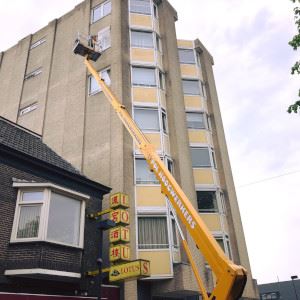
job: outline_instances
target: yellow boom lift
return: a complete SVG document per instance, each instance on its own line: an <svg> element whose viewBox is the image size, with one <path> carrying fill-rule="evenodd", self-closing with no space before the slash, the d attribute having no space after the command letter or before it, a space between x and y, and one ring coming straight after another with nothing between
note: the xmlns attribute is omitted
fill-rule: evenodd
<svg viewBox="0 0 300 300"><path fill-rule="evenodd" d="M180 219L193 239L197 247L211 268L216 278L216 283L214 289L208 293L198 272L186 240L179 226L179 231L182 238L182 243L194 273L201 295L204 300L234 300L240 298L244 289L247 278L247 273L244 267L234 264L224 253L197 212L172 175L162 161L156 152L154 147L147 139L130 115L123 104L118 100L92 65L90 60L96 61L100 57L101 53L94 50L95 48L86 45L78 39L75 42L74 53L85 57L84 63L99 85L107 99L110 103L135 142L137 146L145 158L151 171L155 174L161 185L162 193L164 193L171 204L170 206L174 216L177 215Z"/></svg>

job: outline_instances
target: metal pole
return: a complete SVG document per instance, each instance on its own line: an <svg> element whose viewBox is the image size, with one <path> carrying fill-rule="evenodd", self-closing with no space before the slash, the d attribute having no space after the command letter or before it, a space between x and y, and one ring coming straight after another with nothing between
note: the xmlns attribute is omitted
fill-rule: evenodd
<svg viewBox="0 0 300 300"><path fill-rule="evenodd" d="M98 298L96 299L101 300L102 298L102 264L103 260L102 259L102 255L103 237L103 231L104 230L100 229L100 238L99 249L97 261L98 268L99 272L98 277L98 287L99 289Z"/></svg>

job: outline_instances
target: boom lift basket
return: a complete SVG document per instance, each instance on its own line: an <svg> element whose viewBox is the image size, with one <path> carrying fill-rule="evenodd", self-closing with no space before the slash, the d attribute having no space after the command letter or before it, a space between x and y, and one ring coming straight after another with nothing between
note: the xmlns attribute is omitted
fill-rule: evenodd
<svg viewBox="0 0 300 300"><path fill-rule="evenodd" d="M102 49L101 48L98 44L98 43L92 40L92 36L85 36L79 33L78 34L76 41L75 39L75 44L73 50L74 54L78 54L84 57L87 57L88 60L91 60L96 62L101 55L100 50ZM99 51L96 50L100 49L99 50Z"/></svg>

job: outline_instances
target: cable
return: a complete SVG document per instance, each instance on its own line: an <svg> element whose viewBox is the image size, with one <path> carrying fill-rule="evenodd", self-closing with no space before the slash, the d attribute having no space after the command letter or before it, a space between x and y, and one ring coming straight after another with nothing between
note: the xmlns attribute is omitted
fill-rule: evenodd
<svg viewBox="0 0 300 300"><path fill-rule="evenodd" d="M275 179L280 177L287 176L292 174L299 173L300 171L300 170L296 170L294 171L285 173L270 177L265 178L260 180L248 183L238 186L237 188L241 188L252 185L267 181Z"/></svg>

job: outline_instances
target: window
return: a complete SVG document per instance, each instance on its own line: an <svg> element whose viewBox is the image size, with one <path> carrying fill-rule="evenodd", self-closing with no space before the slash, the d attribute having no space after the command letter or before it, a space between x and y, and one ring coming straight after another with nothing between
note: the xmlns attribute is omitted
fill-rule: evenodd
<svg viewBox="0 0 300 300"><path fill-rule="evenodd" d="M187 123L187 127L191 129L205 129L206 127L205 115L204 113L194 112L187 112L186 115Z"/></svg>
<svg viewBox="0 0 300 300"><path fill-rule="evenodd" d="M105 51L104 50L111 47L111 40L110 27L107 27L102 30L98 32L98 38L97 42L99 45L101 51Z"/></svg>
<svg viewBox="0 0 300 300"><path fill-rule="evenodd" d="M24 79L26 80L37 76L42 73L42 68L39 68L25 75Z"/></svg>
<svg viewBox="0 0 300 300"><path fill-rule="evenodd" d="M160 89L164 90L165 88L165 81L164 72L163 74L160 70L159 73L159 85Z"/></svg>
<svg viewBox="0 0 300 300"><path fill-rule="evenodd" d="M196 191L197 195L198 211L204 213L213 213L218 212L218 207L217 200L216 191Z"/></svg>
<svg viewBox="0 0 300 300"><path fill-rule="evenodd" d="M131 34L131 45L132 47L149 48L154 48L153 37L153 36L152 32L134 31L132 29Z"/></svg>
<svg viewBox="0 0 300 300"><path fill-rule="evenodd" d="M95 79L92 75L89 75L88 82L89 80L89 95L93 95L101 91L101 89ZM109 85L111 84L110 75L110 69L105 69L107 70L103 70L98 74L101 74L101 76L104 80L107 85Z"/></svg>
<svg viewBox="0 0 300 300"><path fill-rule="evenodd" d="M167 221L166 217L162 216L148 217L138 217L138 249L164 249L169 248L168 234Z"/></svg>
<svg viewBox="0 0 300 300"><path fill-rule="evenodd" d="M25 115L26 114L36 109L37 109L38 105L37 103L34 103L30 105L20 109L19 114L19 116Z"/></svg>
<svg viewBox="0 0 300 300"><path fill-rule="evenodd" d="M199 95L203 96L201 92L200 93L200 88L199 81L197 80L189 80L183 79L182 82L183 90L184 94Z"/></svg>
<svg viewBox="0 0 300 300"><path fill-rule="evenodd" d="M144 86L156 86L156 79L155 70L156 69L152 68L132 67L132 81L133 85Z"/></svg>
<svg viewBox="0 0 300 300"><path fill-rule="evenodd" d="M153 8L153 14L156 19L158 18L158 10L156 5L154 3Z"/></svg>
<svg viewBox="0 0 300 300"><path fill-rule="evenodd" d="M166 159L166 163L168 170L172 175L173 173L173 163L171 159L167 158Z"/></svg>
<svg viewBox="0 0 300 300"><path fill-rule="evenodd" d="M156 50L162 52L161 39L156 33Z"/></svg>
<svg viewBox="0 0 300 300"><path fill-rule="evenodd" d="M183 64L194 64L196 63L195 59L194 50L189 49L191 50L178 49L179 58L179 62Z"/></svg>
<svg viewBox="0 0 300 300"><path fill-rule="evenodd" d="M173 245L174 248L178 249L179 247L179 242L177 232L175 219L173 218L171 219L172 229Z"/></svg>
<svg viewBox="0 0 300 300"><path fill-rule="evenodd" d="M30 49L33 49L37 47L46 42L46 38L44 38L46 37L42 38L34 43L32 45L31 43Z"/></svg>
<svg viewBox="0 0 300 300"><path fill-rule="evenodd" d="M40 187L32 188L19 189L14 222L11 240L13 242L45 241L78 247L83 247L83 237L84 215L85 203L82 198L88 198L83 194L81 198L77 192L75 197L70 190L67 194L58 187L52 188ZM49 186L53 186L51 183Z"/></svg>
<svg viewBox="0 0 300 300"><path fill-rule="evenodd" d="M155 109L154 109L134 108L134 118L139 128L142 130L158 131L160 130L158 114L158 110L156 109Z"/></svg>
<svg viewBox="0 0 300 300"><path fill-rule="evenodd" d="M93 23L99 20L107 15L111 13L111 1L107 1L103 3L93 8L92 7L91 16L91 23Z"/></svg>
<svg viewBox="0 0 300 300"><path fill-rule="evenodd" d="M166 113L164 109L163 108L161 113L162 119L162 125L163 131L166 135L168 131L167 121L167 118Z"/></svg>
<svg viewBox="0 0 300 300"><path fill-rule="evenodd" d="M136 158L135 161L135 172L136 172L135 176L136 180L136 184L159 184L159 182L156 178L154 173L150 171L147 163L145 159L140 158Z"/></svg>
<svg viewBox="0 0 300 300"><path fill-rule="evenodd" d="M216 240L218 244L224 252L229 258L230 259L232 259L232 255L230 243L228 235L220 236L215 236L215 240Z"/></svg>
<svg viewBox="0 0 300 300"><path fill-rule="evenodd" d="M205 83L201 81L200 80L201 88L201 95L204 95L202 96L206 98L207 96L206 97L206 92Z"/></svg>
<svg viewBox="0 0 300 300"><path fill-rule="evenodd" d="M130 0L130 12L133 13L137 13L151 15L151 11L150 0Z"/></svg>
<svg viewBox="0 0 300 300"><path fill-rule="evenodd" d="M199 148L201 147L197 148L191 148L192 166L195 167L210 167L212 166L211 159L208 147Z"/></svg>

